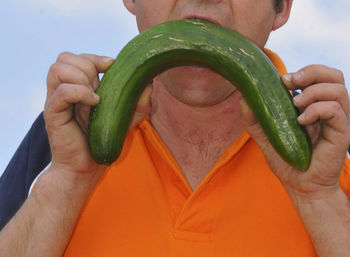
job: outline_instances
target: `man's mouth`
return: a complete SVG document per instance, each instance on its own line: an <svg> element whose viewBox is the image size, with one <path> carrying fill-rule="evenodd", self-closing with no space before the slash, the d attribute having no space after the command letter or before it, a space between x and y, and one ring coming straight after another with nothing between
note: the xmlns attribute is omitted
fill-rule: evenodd
<svg viewBox="0 0 350 257"><path fill-rule="evenodd" d="M182 18L184 19L198 19L207 21L215 24L223 26L222 25L218 20L217 20L211 17L198 15L186 15L186 16Z"/></svg>

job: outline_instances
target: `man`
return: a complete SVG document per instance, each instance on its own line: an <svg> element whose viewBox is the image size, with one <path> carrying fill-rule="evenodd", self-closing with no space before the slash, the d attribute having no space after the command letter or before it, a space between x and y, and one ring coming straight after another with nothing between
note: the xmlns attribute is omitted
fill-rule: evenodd
<svg viewBox="0 0 350 257"><path fill-rule="evenodd" d="M301 112L298 122L306 126L312 142L313 152L310 168L305 172L298 171L286 164L272 148L238 90L219 75L206 69L193 66L173 68L155 77L152 84L142 95L121 157L109 168L97 164L91 159L85 135L89 107L100 101L93 91L98 85L97 75L111 65L112 59L95 55L63 53L51 67L47 80L47 96L44 115L52 156L51 163L37 181L30 195L16 214L2 230L0 236L0 256L245 256L350 256L350 205L349 201L350 177L346 153L349 142L349 102L342 73L329 67L314 65L308 66L295 73L285 74L282 78L288 88L304 90L293 101ZM195 17L209 20L238 31L263 48L271 31L279 28L288 20L292 1L255 0L248 1L230 0L134 0L123 0L127 9L135 15L140 31L167 20ZM284 69L276 54L265 50L282 74Z"/></svg>

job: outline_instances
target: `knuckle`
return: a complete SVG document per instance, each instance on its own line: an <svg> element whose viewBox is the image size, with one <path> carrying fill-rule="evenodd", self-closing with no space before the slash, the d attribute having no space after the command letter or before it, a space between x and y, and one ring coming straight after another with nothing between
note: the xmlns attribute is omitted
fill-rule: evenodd
<svg viewBox="0 0 350 257"><path fill-rule="evenodd" d="M344 74L341 70L334 68L330 68L330 69L333 74L334 78L334 82L337 83L341 84L345 84L345 79Z"/></svg>
<svg viewBox="0 0 350 257"><path fill-rule="evenodd" d="M333 75L332 74L333 78L333 81L334 83L345 84L345 79L344 74L341 70L334 68L332 68L328 67L332 73Z"/></svg>
<svg viewBox="0 0 350 257"><path fill-rule="evenodd" d="M318 72L316 71L322 67L326 67L324 65L316 64L310 64L306 66L301 69L301 71L313 73Z"/></svg>
<svg viewBox="0 0 350 257"><path fill-rule="evenodd" d="M345 85L346 84L339 84L339 92L340 90L339 94L343 97L347 97L348 99L348 91Z"/></svg>
<svg viewBox="0 0 350 257"><path fill-rule="evenodd" d="M86 68L87 76L93 81L94 78L97 74L95 66L90 62L87 62Z"/></svg>
<svg viewBox="0 0 350 257"><path fill-rule="evenodd" d="M93 54L85 53L80 53L79 56L83 57L90 60L92 58L93 58L94 55Z"/></svg>
<svg viewBox="0 0 350 257"><path fill-rule="evenodd" d="M55 92L56 97L59 99L66 99L67 97L70 93L69 94L70 88L71 87L67 84L64 84L64 83L57 87L57 88Z"/></svg>
<svg viewBox="0 0 350 257"><path fill-rule="evenodd" d="M317 69L318 65L316 64L310 64L301 69L304 70L312 70Z"/></svg>
<svg viewBox="0 0 350 257"><path fill-rule="evenodd" d="M333 101L328 104L330 106L328 107L332 112L337 113L342 112L343 110L339 102Z"/></svg>
<svg viewBox="0 0 350 257"><path fill-rule="evenodd" d="M77 84L78 84L78 83L83 85L88 86L90 83L88 75L80 71L79 71L75 73L74 76L75 79Z"/></svg>
<svg viewBox="0 0 350 257"><path fill-rule="evenodd" d="M56 62L62 62L68 58L69 58L74 55L73 53L66 51L62 52L58 55Z"/></svg>
<svg viewBox="0 0 350 257"><path fill-rule="evenodd" d="M340 70L336 70L338 74L339 80L343 85L344 83L344 88L345 86L345 78L344 73Z"/></svg>
<svg viewBox="0 0 350 257"><path fill-rule="evenodd" d="M54 74L52 75L57 75L60 71L60 64L56 62L57 63L55 63L50 66L49 73Z"/></svg>
<svg viewBox="0 0 350 257"><path fill-rule="evenodd" d="M95 65L94 64L87 56L87 54L80 54L79 57L81 57L85 60L85 64L86 72L91 76L95 76L97 72L96 69Z"/></svg>

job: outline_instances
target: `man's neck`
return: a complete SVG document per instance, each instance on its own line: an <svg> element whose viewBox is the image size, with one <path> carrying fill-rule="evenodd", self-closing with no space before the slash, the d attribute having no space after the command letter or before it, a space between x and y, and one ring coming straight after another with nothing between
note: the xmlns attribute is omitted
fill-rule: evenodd
<svg viewBox="0 0 350 257"><path fill-rule="evenodd" d="M177 100L167 91L163 85L153 85L151 123L163 141L167 146L180 166L192 189L193 189L199 184L212 168L226 149L239 137L243 130L243 127L240 121L240 111L239 100L240 94L237 90L230 96L222 102L214 106L206 107L195 107L187 105Z"/></svg>

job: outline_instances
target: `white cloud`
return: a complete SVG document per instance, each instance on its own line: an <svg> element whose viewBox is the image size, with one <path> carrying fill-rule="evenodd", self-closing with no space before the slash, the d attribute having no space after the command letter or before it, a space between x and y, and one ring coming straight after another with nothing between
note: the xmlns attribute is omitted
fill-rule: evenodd
<svg viewBox="0 0 350 257"><path fill-rule="evenodd" d="M328 10L317 1L315 0L296 0L294 4L289 22L278 32L280 40L284 42L297 43L301 40L305 41L309 45L329 45L329 42L346 45L350 42L350 34L349 32L350 18L344 14L343 5L337 3L339 0ZM349 8L350 10L350 4L348 4Z"/></svg>
<svg viewBox="0 0 350 257"><path fill-rule="evenodd" d="M348 48L350 45L350 17L347 12L350 8L350 2L347 0L335 0L331 2L327 2L318 0L295 0L290 19L286 25L277 31L273 32L268 43L268 47L277 51L286 61L287 65L292 71L300 68L305 65L313 63L320 63L340 69L344 72L348 88L349 88L350 70L350 52Z"/></svg>

